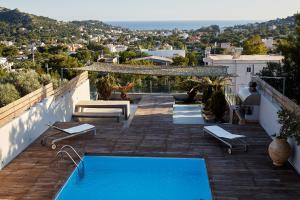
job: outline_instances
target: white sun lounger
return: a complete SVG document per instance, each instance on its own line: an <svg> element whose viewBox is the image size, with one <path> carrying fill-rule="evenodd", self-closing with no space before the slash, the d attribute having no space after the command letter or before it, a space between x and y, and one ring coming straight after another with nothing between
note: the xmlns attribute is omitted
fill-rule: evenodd
<svg viewBox="0 0 300 200"><path fill-rule="evenodd" d="M245 152L246 152L248 147L247 146L246 142L240 138L246 138L246 136L242 135L233 134L227 131L220 127L215 125L216 126L204 126L204 130L203 128L204 133L208 133L209 134L217 139L222 142L229 147L228 149L228 153L231 154L232 154L233 145L232 142L234 141L238 141L243 147Z"/></svg>
<svg viewBox="0 0 300 200"><path fill-rule="evenodd" d="M51 141L51 147L53 150L56 149L56 145L55 143L63 140L77 136L83 134L93 131L96 136L96 127L92 125L88 124L84 124L73 127L66 129L62 129L56 126L55 126L48 124L48 126L55 129L60 131L61 132L57 133L47 136L41 140L42 145L45 145L46 143L47 138L49 138L49 137L63 133L66 135L55 139Z"/></svg>

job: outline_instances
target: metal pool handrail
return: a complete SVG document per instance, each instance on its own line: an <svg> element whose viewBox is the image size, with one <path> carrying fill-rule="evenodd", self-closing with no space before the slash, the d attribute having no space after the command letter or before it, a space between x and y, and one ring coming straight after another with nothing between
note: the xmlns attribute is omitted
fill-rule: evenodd
<svg viewBox="0 0 300 200"><path fill-rule="evenodd" d="M61 151L66 148L70 148L78 157L80 160L80 161L84 161L83 160L82 158L74 148L75 147L73 147L70 145L65 145L59 150Z"/></svg>
<svg viewBox="0 0 300 200"><path fill-rule="evenodd" d="M68 154L68 156L71 160L76 166L78 169L79 167L79 166L69 153L67 151L63 151L61 150L57 152L57 156L62 153L65 153L67 156Z"/></svg>

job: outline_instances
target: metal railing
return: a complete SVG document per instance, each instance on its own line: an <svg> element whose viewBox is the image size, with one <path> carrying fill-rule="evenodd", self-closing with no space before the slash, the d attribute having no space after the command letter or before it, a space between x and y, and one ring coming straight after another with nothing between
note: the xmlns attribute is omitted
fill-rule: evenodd
<svg viewBox="0 0 300 200"><path fill-rule="evenodd" d="M68 156L69 158L73 163L74 164L75 164L77 169L81 168L80 167L80 164L81 162L84 168L84 163L82 158L76 150L70 145L65 145L57 152L56 156L58 156L62 154L64 154ZM76 162L75 160L67 150L63 150L65 149L68 148L73 152L74 152L77 157L79 158L79 162Z"/></svg>
<svg viewBox="0 0 300 200"><path fill-rule="evenodd" d="M251 78L253 82L254 80L257 84L259 89L263 94L267 94L271 99L272 101L277 103L281 106L291 111L292 112L300 113L300 106L298 105L287 97L285 96L269 84L260 78L260 77L255 76Z"/></svg>

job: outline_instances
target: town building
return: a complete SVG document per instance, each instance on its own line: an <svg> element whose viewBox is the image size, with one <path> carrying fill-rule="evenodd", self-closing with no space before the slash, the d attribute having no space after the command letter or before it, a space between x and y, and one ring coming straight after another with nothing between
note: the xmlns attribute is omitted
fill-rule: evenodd
<svg viewBox="0 0 300 200"><path fill-rule="evenodd" d="M270 49L274 49L275 48L274 43L274 39L271 37L263 39L262 40L262 41L267 48Z"/></svg>
<svg viewBox="0 0 300 200"><path fill-rule="evenodd" d="M0 69L5 69L10 71L12 66L13 66L13 63L12 62L8 62L7 58L4 57L0 57Z"/></svg>
<svg viewBox="0 0 300 200"><path fill-rule="evenodd" d="M100 62L111 64L117 64L118 62L118 57L99 57L97 61Z"/></svg>
<svg viewBox="0 0 300 200"><path fill-rule="evenodd" d="M186 51L184 50L155 50L141 49L141 52L146 53L151 56L156 56L169 58L173 58L177 56L180 56L185 57L186 55Z"/></svg>
<svg viewBox="0 0 300 200"><path fill-rule="evenodd" d="M152 64L159 65L167 65L167 66L173 63L173 60L169 58L157 56L150 56L146 57L134 59L136 61L150 61L154 63Z"/></svg>
<svg viewBox="0 0 300 200"><path fill-rule="evenodd" d="M230 49L231 47L231 43L221 43L220 47L224 49Z"/></svg>
<svg viewBox="0 0 300 200"><path fill-rule="evenodd" d="M212 55L208 54L203 60L205 65L212 66L228 66L228 73L233 75L236 77L232 77L232 90L235 92L239 91L239 88L248 85L251 80L252 76L260 72L263 68L267 67L268 63L277 63L281 64L284 57L277 55L241 55L236 53L231 55Z"/></svg>
<svg viewBox="0 0 300 200"><path fill-rule="evenodd" d="M83 46L82 44L69 44L71 45L67 45L68 51L71 52L75 52L79 49L84 47Z"/></svg>
<svg viewBox="0 0 300 200"><path fill-rule="evenodd" d="M105 46L109 49L109 51L113 53L117 53L125 51L128 49L128 46L123 45L119 45L109 44Z"/></svg>

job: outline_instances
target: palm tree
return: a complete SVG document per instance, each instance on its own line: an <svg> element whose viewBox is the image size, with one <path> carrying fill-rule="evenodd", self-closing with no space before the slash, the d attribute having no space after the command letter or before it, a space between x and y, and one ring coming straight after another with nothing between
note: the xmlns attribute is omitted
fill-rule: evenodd
<svg viewBox="0 0 300 200"><path fill-rule="evenodd" d="M208 86L212 87L214 91L222 90L223 89L225 85L229 84L230 80L231 81L230 77L224 76L222 77L206 77L202 78L203 82Z"/></svg>

